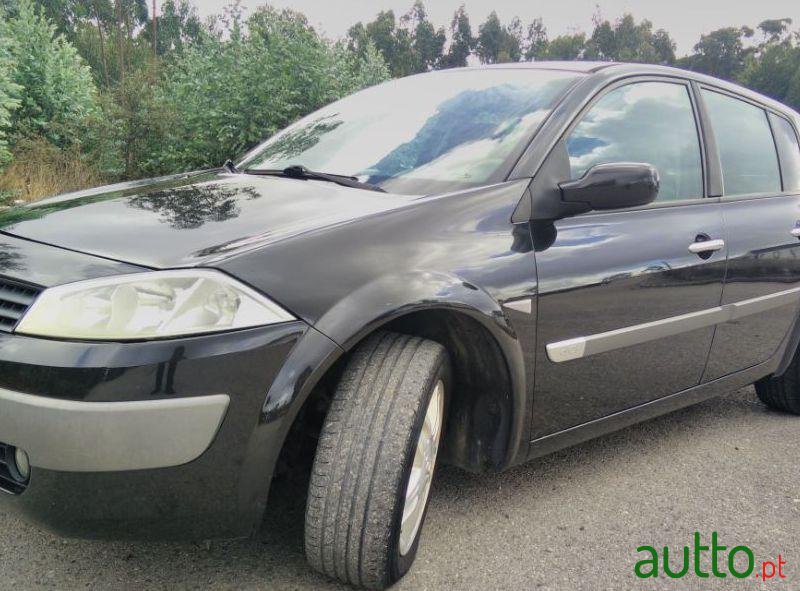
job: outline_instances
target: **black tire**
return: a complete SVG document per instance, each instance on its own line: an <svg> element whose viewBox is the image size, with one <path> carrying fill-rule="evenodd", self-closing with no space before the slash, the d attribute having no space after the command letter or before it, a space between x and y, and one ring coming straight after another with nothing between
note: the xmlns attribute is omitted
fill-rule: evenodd
<svg viewBox="0 0 800 591"><path fill-rule="evenodd" d="M370 337L356 350L344 371L325 422L317 449L309 489L305 523L305 549L307 558L312 567L323 574L349 584L374 589L384 589L402 577L409 569L416 554L422 526L418 529L412 547L401 556L399 542L405 494L418 439L433 390L441 379L444 385L445 405L450 382L450 363L445 349L434 341L383 331Z"/></svg>
<svg viewBox="0 0 800 591"><path fill-rule="evenodd" d="M759 398L764 404L773 409L794 414L800 415L800 351L798 351L784 373L777 377L767 377L756 382L755 389Z"/></svg>

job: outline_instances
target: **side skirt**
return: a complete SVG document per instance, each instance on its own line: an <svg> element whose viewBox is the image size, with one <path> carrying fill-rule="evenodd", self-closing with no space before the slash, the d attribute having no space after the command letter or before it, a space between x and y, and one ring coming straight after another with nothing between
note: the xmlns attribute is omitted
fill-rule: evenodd
<svg viewBox="0 0 800 591"><path fill-rule="evenodd" d="M533 440L530 444L528 458L529 460L627 427L735 390L753 383L761 378L774 373L782 357L776 354L772 359L752 367L647 403L625 410Z"/></svg>

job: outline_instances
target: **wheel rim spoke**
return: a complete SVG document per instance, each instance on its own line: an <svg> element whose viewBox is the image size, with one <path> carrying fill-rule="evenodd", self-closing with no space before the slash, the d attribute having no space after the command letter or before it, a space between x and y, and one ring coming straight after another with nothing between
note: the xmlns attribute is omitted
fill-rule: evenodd
<svg viewBox="0 0 800 591"><path fill-rule="evenodd" d="M443 418L444 396L444 384L440 379L435 386L428 405L414 455L413 464L406 489L400 535L400 555L407 554L416 538L422 522L424 511L430 491L440 439Z"/></svg>

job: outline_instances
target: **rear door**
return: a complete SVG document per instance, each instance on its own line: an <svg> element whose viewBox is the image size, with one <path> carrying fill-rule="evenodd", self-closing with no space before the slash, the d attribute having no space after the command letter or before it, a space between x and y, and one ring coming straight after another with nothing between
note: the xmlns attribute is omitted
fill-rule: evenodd
<svg viewBox="0 0 800 591"><path fill-rule="evenodd" d="M767 361L776 351L797 317L800 300L800 147L796 130L791 120L776 112L771 112L759 105L714 88L702 88L700 95L718 153L723 186L722 208L729 259L722 301L731 311L731 320L718 325L703 382Z"/></svg>
<svg viewBox="0 0 800 591"><path fill-rule="evenodd" d="M662 180L657 202L647 207L609 212L593 212L533 227L539 289L533 432L534 439L698 385L710 351L714 328L707 311L719 305L725 266L725 252L720 204L705 197L704 150L698 128L698 115L689 84L677 79L646 79L623 82L604 91L585 111L549 157L546 167L563 158L567 163L557 182L578 178L593 165L610 162L633 161L655 165Z"/></svg>

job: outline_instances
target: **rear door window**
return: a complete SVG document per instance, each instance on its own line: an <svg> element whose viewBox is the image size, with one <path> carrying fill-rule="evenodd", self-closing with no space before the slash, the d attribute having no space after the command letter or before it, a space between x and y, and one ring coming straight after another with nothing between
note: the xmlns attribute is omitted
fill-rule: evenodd
<svg viewBox="0 0 800 591"><path fill-rule="evenodd" d="M782 117L771 113L770 118L780 159L782 175L783 179L784 191L796 191L800 190L800 144L795 130L791 123L786 119Z"/></svg>
<svg viewBox="0 0 800 591"><path fill-rule="evenodd" d="M722 169L724 192L725 196L773 193L781 193L781 180L777 154L766 111L749 103L721 93L703 89L703 97L718 148Z"/></svg>

